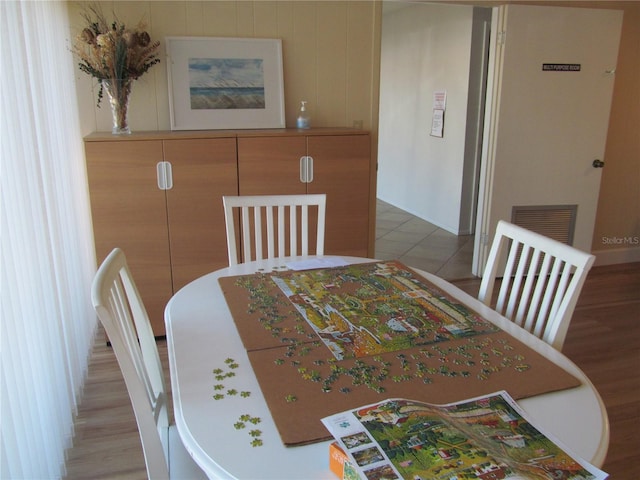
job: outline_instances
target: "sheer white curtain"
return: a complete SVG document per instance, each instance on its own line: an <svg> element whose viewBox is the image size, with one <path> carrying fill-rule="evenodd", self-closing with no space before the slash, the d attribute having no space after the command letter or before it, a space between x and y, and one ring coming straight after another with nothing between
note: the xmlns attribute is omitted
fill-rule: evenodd
<svg viewBox="0 0 640 480"><path fill-rule="evenodd" d="M90 285L95 268L82 147L74 89L74 67L70 49L66 3L42 1L9 2L0 1L1 66L0 161L1 212L0 249L1 274L0 295L1 440L0 477L8 479L45 479L62 477L64 470L64 452L72 442L74 417L97 322L90 301Z"/></svg>

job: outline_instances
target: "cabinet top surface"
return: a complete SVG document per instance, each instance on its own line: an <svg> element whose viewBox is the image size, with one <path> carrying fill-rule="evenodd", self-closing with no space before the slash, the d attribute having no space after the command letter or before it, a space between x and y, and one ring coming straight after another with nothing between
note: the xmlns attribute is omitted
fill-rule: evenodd
<svg viewBox="0 0 640 480"><path fill-rule="evenodd" d="M114 135L109 132L94 132L84 137L85 142L116 141L132 141L153 140L178 139L234 138L247 137L278 136L296 136L319 135L365 135L370 133L365 130L350 128L336 128L289 129L288 128L280 129L216 130L188 131L157 131L135 132L129 135Z"/></svg>

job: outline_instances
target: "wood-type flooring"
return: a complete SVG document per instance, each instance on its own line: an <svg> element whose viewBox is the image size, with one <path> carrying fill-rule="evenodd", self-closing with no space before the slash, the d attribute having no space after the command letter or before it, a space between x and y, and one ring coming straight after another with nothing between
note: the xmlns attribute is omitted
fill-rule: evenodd
<svg viewBox="0 0 640 480"><path fill-rule="evenodd" d="M563 352L585 372L599 391L607 408L611 430L610 447L603 469L610 474L611 480L629 480L637 478L640 464L640 263L593 267L588 277L572 320ZM122 377L112 350L105 343L101 330L92 355L87 379L77 417L74 447L68 451L66 480L89 479L146 479L146 471L135 420ZM479 279L467 279L452 282L475 297L479 286ZM167 376L166 342L159 340L159 348Z"/></svg>

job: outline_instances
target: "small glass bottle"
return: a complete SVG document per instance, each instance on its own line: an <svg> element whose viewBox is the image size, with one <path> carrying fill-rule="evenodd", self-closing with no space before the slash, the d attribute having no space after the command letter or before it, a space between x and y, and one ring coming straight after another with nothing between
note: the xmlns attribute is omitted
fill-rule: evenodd
<svg viewBox="0 0 640 480"><path fill-rule="evenodd" d="M297 119L297 129L306 129L310 128L310 117L306 109L307 101L301 101L301 105Z"/></svg>

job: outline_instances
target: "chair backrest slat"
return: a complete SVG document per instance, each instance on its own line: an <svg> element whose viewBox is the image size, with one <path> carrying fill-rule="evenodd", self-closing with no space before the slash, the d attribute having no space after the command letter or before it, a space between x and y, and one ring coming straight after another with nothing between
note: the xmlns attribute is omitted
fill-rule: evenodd
<svg viewBox="0 0 640 480"><path fill-rule="evenodd" d="M302 255L308 255L309 235L308 237L309 219L309 210L308 205L302 205L301 226L301 231L302 239L301 243ZM292 228L291 233L293 237L294 231Z"/></svg>
<svg viewBox="0 0 640 480"><path fill-rule="evenodd" d="M326 214L326 194L301 194L294 195L223 196L229 265L234 265L256 259L270 259L287 255L310 255L311 230L313 230L312 219L316 218L315 225L315 255L324 255L325 218ZM240 252L237 247L237 237L238 233L240 237ZM251 209L253 215L248 214ZM317 215L312 217L312 212Z"/></svg>
<svg viewBox="0 0 640 480"><path fill-rule="evenodd" d="M281 257L285 255L285 225L286 213L284 204L277 206L277 218L278 234L277 238L278 244L278 256ZM297 251L296 242L296 235L291 235L290 244L291 242L291 251L293 255ZM290 214L290 220L292 227L292 233L295 226L295 209L291 209ZM269 238L272 236L268 233ZM269 257L272 258L273 254Z"/></svg>
<svg viewBox="0 0 640 480"><path fill-rule="evenodd" d="M502 278L494 308L503 315L550 344L556 349L561 350L578 298L587 275L595 260L593 255L505 221L499 221L483 276L478 296L481 301L489 306L493 306L493 291L498 278ZM509 251L505 262L504 258L505 250Z"/></svg>

